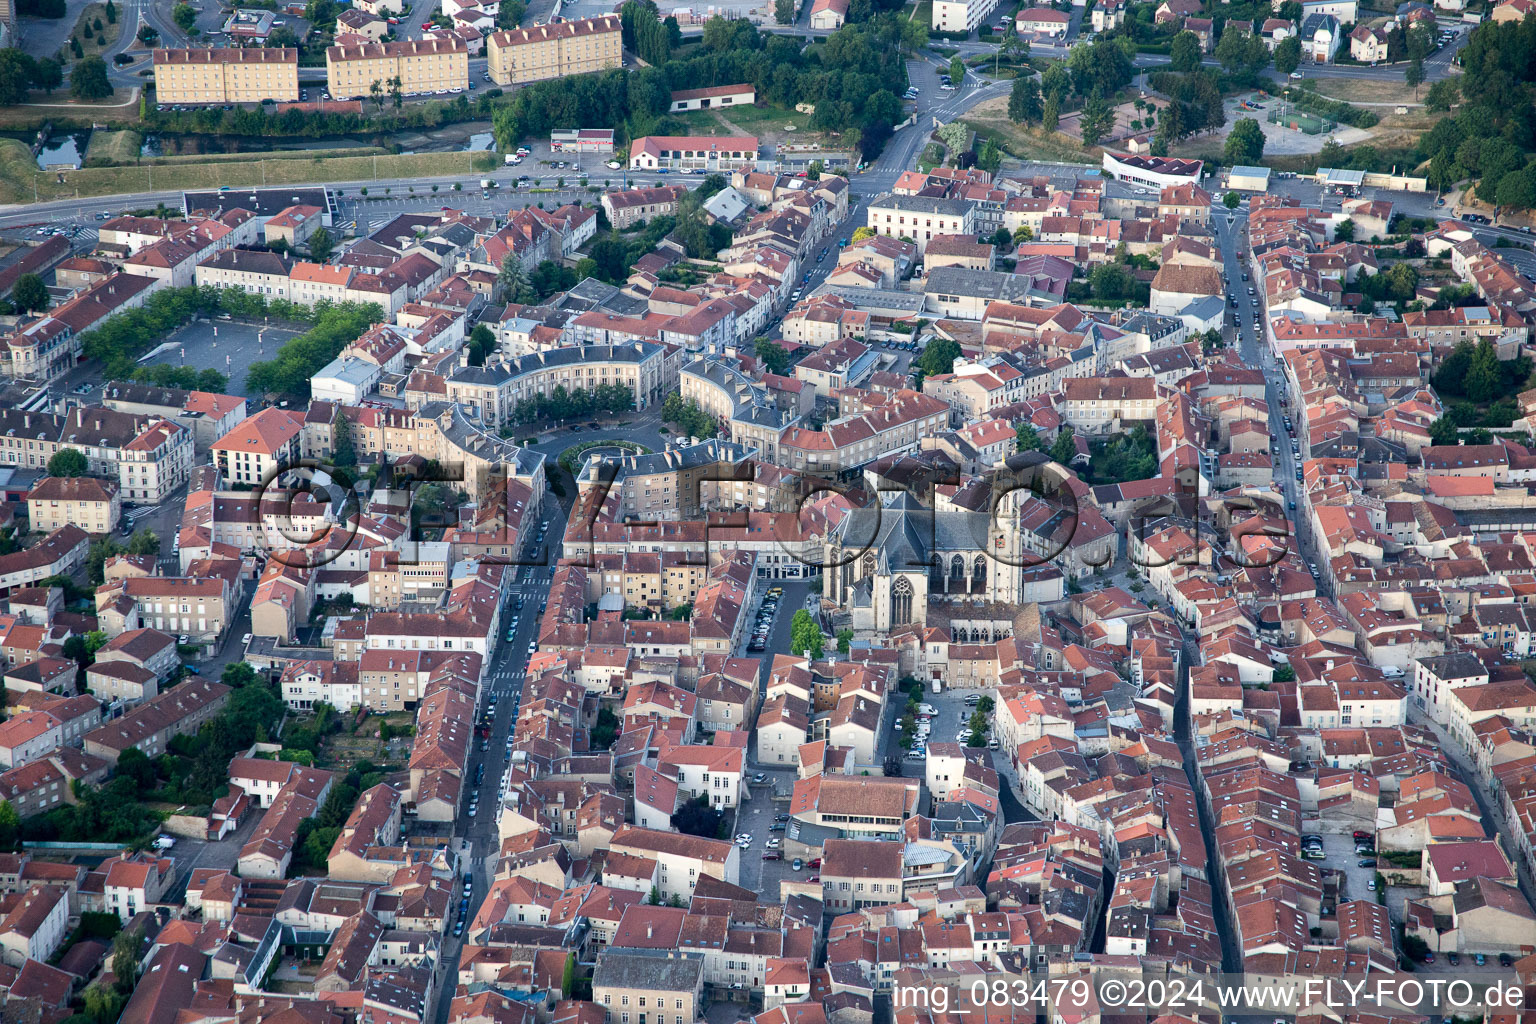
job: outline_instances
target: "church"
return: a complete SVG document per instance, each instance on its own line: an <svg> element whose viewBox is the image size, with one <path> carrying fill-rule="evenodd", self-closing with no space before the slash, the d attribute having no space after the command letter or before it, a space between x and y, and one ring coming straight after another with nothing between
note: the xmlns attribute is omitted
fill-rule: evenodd
<svg viewBox="0 0 1536 1024"><path fill-rule="evenodd" d="M886 632L906 624L926 624L931 606L953 605L945 619L972 607L994 604L1016 606L1022 598L1022 573L1033 564L1034 556L1023 549L1017 532L983 512L952 508L935 510L924 505L908 491L891 493L883 506L854 509L837 526L827 540L824 594L851 614L853 629Z"/></svg>

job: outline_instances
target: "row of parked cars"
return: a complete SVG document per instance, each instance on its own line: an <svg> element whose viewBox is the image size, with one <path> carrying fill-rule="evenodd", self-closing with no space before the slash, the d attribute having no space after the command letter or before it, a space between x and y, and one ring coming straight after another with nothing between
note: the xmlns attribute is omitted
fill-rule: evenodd
<svg viewBox="0 0 1536 1024"><path fill-rule="evenodd" d="M750 652L764 652L783 593L782 586L773 586L765 597L759 610L752 637L746 649Z"/></svg>

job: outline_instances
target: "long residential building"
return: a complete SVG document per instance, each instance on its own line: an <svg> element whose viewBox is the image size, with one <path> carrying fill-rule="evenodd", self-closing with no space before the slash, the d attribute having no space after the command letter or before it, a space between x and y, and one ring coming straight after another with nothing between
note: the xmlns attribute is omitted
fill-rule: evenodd
<svg viewBox="0 0 1536 1024"><path fill-rule="evenodd" d="M70 448L86 456L90 474L118 479L121 500L157 505L189 479L194 455L192 433L169 419L118 412L108 408L77 406L66 415L0 409L0 464L42 469L57 451Z"/></svg>
<svg viewBox="0 0 1536 1024"><path fill-rule="evenodd" d="M259 103L264 101L293 102L299 99L297 48L283 47L247 47L243 48L212 48L156 49L153 56L156 99L160 105Z"/></svg>
<svg viewBox="0 0 1536 1024"><path fill-rule="evenodd" d="M394 91L392 80L399 79L398 90L402 95L445 93L454 89L463 90L468 87L468 46L462 39L447 35L423 39L329 47L326 52L328 89L335 100L367 98L372 95L372 85L377 82L385 96Z"/></svg>
<svg viewBox="0 0 1536 1024"><path fill-rule="evenodd" d="M487 42L488 71L494 83L505 86L620 67L622 63L622 26L618 15L609 15L497 32L491 35Z"/></svg>
<svg viewBox="0 0 1536 1024"><path fill-rule="evenodd" d="M632 390L635 409L644 409L659 401L676 385L681 352L664 345L639 342L625 345L593 345L540 352L481 367L463 367L446 380L447 399L468 409L490 428L509 423L517 406L538 396L547 396L563 385L567 392L592 389L605 384L621 384Z"/></svg>

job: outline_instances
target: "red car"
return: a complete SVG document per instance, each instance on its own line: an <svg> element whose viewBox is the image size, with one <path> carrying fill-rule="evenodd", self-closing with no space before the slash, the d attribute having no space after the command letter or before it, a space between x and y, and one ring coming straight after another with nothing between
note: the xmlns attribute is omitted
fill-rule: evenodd
<svg viewBox="0 0 1536 1024"><path fill-rule="evenodd" d="M433 28L433 24L430 22L425 22L420 26L424 31L429 30Z"/></svg>
<svg viewBox="0 0 1536 1024"><path fill-rule="evenodd" d="M820 869L822 862L821 858L814 858L808 862L807 866L812 869Z"/></svg>

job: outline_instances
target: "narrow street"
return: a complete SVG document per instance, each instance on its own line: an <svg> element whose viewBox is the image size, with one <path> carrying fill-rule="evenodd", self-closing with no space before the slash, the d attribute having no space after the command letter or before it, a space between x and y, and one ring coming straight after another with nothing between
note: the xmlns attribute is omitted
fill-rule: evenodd
<svg viewBox="0 0 1536 1024"><path fill-rule="evenodd" d="M482 684L482 711L494 706L493 723L488 737L472 746L465 777L469 781L454 832L462 860L474 877L467 912L454 921L463 920L465 932L488 894L500 844L497 829L501 775L509 765L510 737L516 722L528 661L528 644L534 639L558 554L556 549L569 515L574 494L558 500L552 493L546 500L541 519L548 526L546 564L514 567L517 577L501 618L501 630L506 630L515 614L519 623L509 642L504 633L495 637L494 654ZM457 980L458 963L465 941L464 934L445 933L439 961L437 1000L425 1018L436 1024L446 1024ZM469 815L470 795L478 796L475 815ZM472 783L481 767L485 774L478 786ZM456 880L454 890L456 905L461 889ZM523 608L515 610L520 599Z"/></svg>
<svg viewBox="0 0 1536 1024"><path fill-rule="evenodd" d="M1186 636L1180 663L1177 701L1175 705L1175 740L1183 757L1185 773L1194 792L1202 836L1207 852L1207 870L1211 892L1213 917L1220 940L1223 958L1222 971L1235 973L1242 970L1240 951L1233 935L1225 883L1218 866L1212 813L1203 794L1203 787L1198 773L1189 705L1189 667L1200 655L1197 639Z"/></svg>

